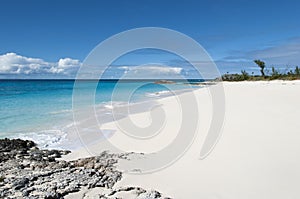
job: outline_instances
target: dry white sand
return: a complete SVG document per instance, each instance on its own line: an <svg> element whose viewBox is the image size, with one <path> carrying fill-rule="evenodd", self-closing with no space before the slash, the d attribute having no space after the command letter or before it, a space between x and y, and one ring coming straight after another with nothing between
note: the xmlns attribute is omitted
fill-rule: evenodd
<svg viewBox="0 0 300 199"><path fill-rule="evenodd" d="M152 173L136 175L125 173L123 179L115 186L138 186L148 189L155 189L171 197L186 199L202 198L207 199L221 198L232 199L250 199L257 198L264 199L289 198L300 198L300 81L272 81L270 82L237 82L233 83L227 82L223 83L225 91L225 99L226 113L222 135L212 152L203 160L199 159L200 151L206 136L212 117L212 106L210 94L206 88L196 90L192 93L183 93L187 97L196 94L198 103L200 124L197 136L191 146L181 158L168 167ZM181 124L181 112L175 96L157 100L165 112L167 120L159 134L152 138L141 140L129 137L113 122L103 125L100 129L111 130L115 133L108 140L116 146L126 151L143 152L147 153L156 152L170 144L175 137ZM130 115L131 120L139 126L144 127L151 123L151 117L149 112ZM66 160L90 155L84 148L74 152L66 158ZM101 141L89 148L93 152L101 152L106 146Z"/></svg>

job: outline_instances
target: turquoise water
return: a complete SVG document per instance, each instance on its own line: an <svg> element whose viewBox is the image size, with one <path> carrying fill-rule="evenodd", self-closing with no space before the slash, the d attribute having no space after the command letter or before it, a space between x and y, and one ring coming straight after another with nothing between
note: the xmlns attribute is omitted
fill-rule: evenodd
<svg viewBox="0 0 300 199"><path fill-rule="evenodd" d="M64 129L70 125L73 121L72 112L72 97L74 80L0 80L0 137L20 137L31 138L36 141L39 139L46 141L55 135L64 133ZM120 88L114 98L111 97L117 81L101 81L97 87L95 97L95 105L103 108L104 113L109 104L127 102L127 99L123 97L134 88L138 87L130 98L130 102L133 103L145 100L149 100L168 95L168 89L175 90L191 88L188 85L180 83L168 85L169 89L163 85L145 81L130 81L120 83ZM96 83L92 81L81 81L79 88L82 92L82 97L87 93L95 92L91 87ZM81 105L84 109L85 104Z"/></svg>

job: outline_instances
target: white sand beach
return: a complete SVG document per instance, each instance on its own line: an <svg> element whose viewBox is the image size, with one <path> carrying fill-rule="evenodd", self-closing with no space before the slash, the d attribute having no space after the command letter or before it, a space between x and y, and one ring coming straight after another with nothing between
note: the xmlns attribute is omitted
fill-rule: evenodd
<svg viewBox="0 0 300 199"><path fill-rule="evenodd" d="M199 116L199 126L196 137L191 146L181 158L167 167L148 174L136 174L124 173L122 179L114 187L129 186L138 186L148 189L155 189L170 197L178 199L214 199L218 198L233 199L251 199L255 198L266 199L286 198L293 199L299 198L300 194L300 155L300 81L259 81L257 82L223 82L225 94L225 117L221 136L213 151L204 159L199 159L200 151L209 128L212 117L212 108L211 97L207 88L202 88L193 92L183 93L187 98L193 94L197 97ZM142 140L129 137L120 130L118 125L113 122L103 125L101 129L114 131L114 134L107 139L120 149L129 152L143 152L147 158L147 153L156 152L170 144L175 137L181 124L181 114L180 109L175 96L162 98L157 101L164 110L167 119L159 134L151 138ZM149 112L130 115L131 120L139 126L144 127L151 123L151 117ZM64 158L73 159L92 155L84 147ZM88 148L96 153L100 152L106 148L100 142ZM122 161L119 166L122 168Z"/></svg>

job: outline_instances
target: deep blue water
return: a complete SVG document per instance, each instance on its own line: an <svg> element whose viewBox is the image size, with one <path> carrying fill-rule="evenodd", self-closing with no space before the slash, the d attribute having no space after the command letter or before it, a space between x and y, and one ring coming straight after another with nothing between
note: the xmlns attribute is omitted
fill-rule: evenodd
<svg viewBox="0 0 300 199"><path fill-rule="evenodd" d="M0 80L0 137L18 137L34 133L34 136L55 130L63 131L64 127L72 123L72 99L74 80ZM122 97L134 88L138 88L130 98L130 102L135 102L160 97L167 93L168 88L160 84L154 84L153 81L128 81L120 83L114 99L111 98L112 94L117 82L118 81L101 81L98 85L96 91L92 88L96 81L80 81L79 89L82 93L83 99L86 94L95 92L95 104L103 107L112 101L115 103L127 102L127 98ZM178 83L167 85L169 89L174 90L190 88L186 84ZM82 104L83 108L86 105Z"/></svg>

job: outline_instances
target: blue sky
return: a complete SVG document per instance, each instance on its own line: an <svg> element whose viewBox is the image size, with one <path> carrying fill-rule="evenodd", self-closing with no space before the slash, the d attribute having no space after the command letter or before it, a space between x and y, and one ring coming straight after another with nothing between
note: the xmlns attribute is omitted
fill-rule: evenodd
<svg viewBox="0 0 300 199"><path fill-rule="evenodd" d="M89 1L60 1L56 0L48 1L41 1L31 0L25 1L17 0L2 0L0 8L0 78L46 78L71 76L76 73L76 69L92 49L100 42L115 34L129 29L143 27L161 27L173 29L192 37L204 47L216 63L222 73L229 72L239 72L242 68L248 71L259 72L251 60L256 59L264 59L268 66L275 66L284 70L287 66L292 67L300 63L300 1L296 0L277 1L265 0L208 0L202 1L148 0L138 1L134 0L128 1L117 0ZM148 56L143 53L138 53L116 61L118 65L134 65L151 62L165 62L169 58L169 64L184 67L181 62L173 57L149 51Z"/></svg>

